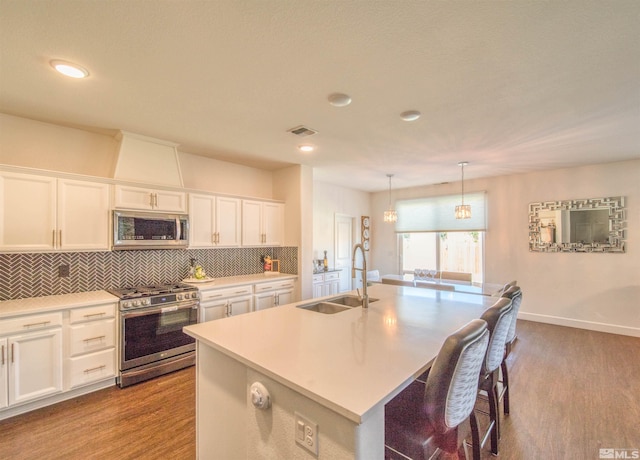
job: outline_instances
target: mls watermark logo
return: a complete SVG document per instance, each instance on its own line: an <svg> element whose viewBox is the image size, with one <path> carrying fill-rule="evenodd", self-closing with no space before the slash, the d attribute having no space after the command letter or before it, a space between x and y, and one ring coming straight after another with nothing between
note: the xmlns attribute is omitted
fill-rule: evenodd
<svg viewBox="0 0 640 460"><path fill-rule="evenodd" d="M599 451L599 459L640 459L640 449L630 449L608 448L601 448Z"/></svg>

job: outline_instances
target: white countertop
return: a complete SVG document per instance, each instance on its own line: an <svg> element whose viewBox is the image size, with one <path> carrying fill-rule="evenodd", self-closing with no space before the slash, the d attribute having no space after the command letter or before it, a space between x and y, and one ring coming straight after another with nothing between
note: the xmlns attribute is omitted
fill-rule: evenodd
<svg viewBox="0 0 640 460"><path fill-rule="evenodd" d="M111 302L119 302L118 298L104 290L96 291L28 298L3 301L0 302L0 318L3 318L17 315L43 312L81 306L86 306Z"/></svg>
<svg viewBox="0 0 640 460"><path fill-rule="evenodd" d="M289 279L297 279L298 275L282 273L271 273L267 275L258 273L260 274L243 275L237 276L216 278L210 281L201 281L195 282L184 280L182 282L196 286L201 290L205 290L219 288L241 285L263 283L277 281L281 281Z"/></svg>
<svg viewBox="0 0 640 460"><path fill-rule="evenodd" d="M323 314L298 308L295 306L319 301L314 299L185 327L185 332L207 345L276 380L359 424L377 404L385 403L412 380L429 367L447 336L474 318L478 318L484 310L496 302L496 298L462 293L385 285L380 284L369 287L369 295L380 300L371 303L367 311L359 307L333 314Z"/></svg>

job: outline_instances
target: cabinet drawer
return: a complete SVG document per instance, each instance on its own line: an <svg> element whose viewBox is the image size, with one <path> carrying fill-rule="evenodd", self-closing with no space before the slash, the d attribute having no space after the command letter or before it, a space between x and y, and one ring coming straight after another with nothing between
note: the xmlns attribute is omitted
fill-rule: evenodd
<svg viewBox="0 0 640 460"><path fill-rule="evenodd" d="M201 294L201 303L209 300L213 300L243 295L252 294L252 285L245 285L243 286L238 286L230 288L218 289L202 291Z"/></svg>
<svg viewBox="0 0 640 460"><path fill-rule="evenodd" d="M89 321L115 317L116 303L111 303L109 304L104 304L74 309L70 310L70 323L72 324Z"/></svg>
<svg viewBox="0 0 640 460"><path fill-rule="evenodd" d="M61 326L62 324L62 312L55 312L53 313L46 313L34 315L29 315L0 320L0 334L19 333L44 329Z"/></svg>
<svg viewBox="0 0 640 460"><path fill-rule="evenodd" d="M111 377L115 377L115 349L110 349L78 357L68 359L69 369L69 380L71 388L87 384L107 378Z"/></svg>
<svg viewBox="0 0 640 460"><path fill-rule="evenodd" d="M256 293L282 289L290 289L294 288L295 280L286 280L284 281L266 283L255 284L255 291Z"/></svg>
<svg viewBox="0 0 640 460"><path fill-rule="evenodd" d="M74 356L85 353L101 350L115 346L115 319L109 319L105 320L89 322L70 326L70 337L69 341L70 347L70 355Z"/></svg>
<svg viewBox="0 0 640 460"><path fill-rule="evenodd" d="M315 274L317 275L313 275L313 283L322 283L324 280L324 274Z"/></svg>
<svg viewBox="0 0 640 460"><path fill-rule="evenodd" d="M340 278L340 273L338 272L333 272L329 273L325 273L325 281L329 281L336 280Z"/></svg>

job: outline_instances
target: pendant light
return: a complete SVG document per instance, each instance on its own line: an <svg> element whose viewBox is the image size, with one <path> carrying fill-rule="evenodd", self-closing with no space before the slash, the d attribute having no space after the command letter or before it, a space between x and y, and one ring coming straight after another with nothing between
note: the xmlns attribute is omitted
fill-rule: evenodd
<svg viewBox="0 0 640 460"><path fill-rule="evenodd" d="M388 209L384 213L384 222L387 223L393 223L397 222L397 213L393 208L391 204L391 179L393 176L393 174L386 174L389 179L389 205Z"/></svg>
<svg viewBox="0 0 640 460"><path fill-rule="evenodd" d="M464 166L468 165L469 163L465 161L457 163L461 168L462 175L461 186L461 205L457 205L455 208L455 219L469 219L471 216L471 209L470 205L464 205Z"/></svg>

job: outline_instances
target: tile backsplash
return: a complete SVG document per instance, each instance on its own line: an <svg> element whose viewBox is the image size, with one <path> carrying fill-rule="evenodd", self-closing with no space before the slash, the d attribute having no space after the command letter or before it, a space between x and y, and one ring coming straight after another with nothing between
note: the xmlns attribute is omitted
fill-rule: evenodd
<svg viewBox="0 0 640 460"><path fill-rule="evenodd" d="M191 259L195 258L205 269L208 276L219 277L262 273L261 256L267 255L280 260L280 272L297 274L297 263L298 251L297 247L269 247L267 248L228 248L173 250L142 250L101 252L0 254L0 300L6 300L136 286L178 282L187 277ZM68 268L68 276L59 276L64 273Z"/></svg>

